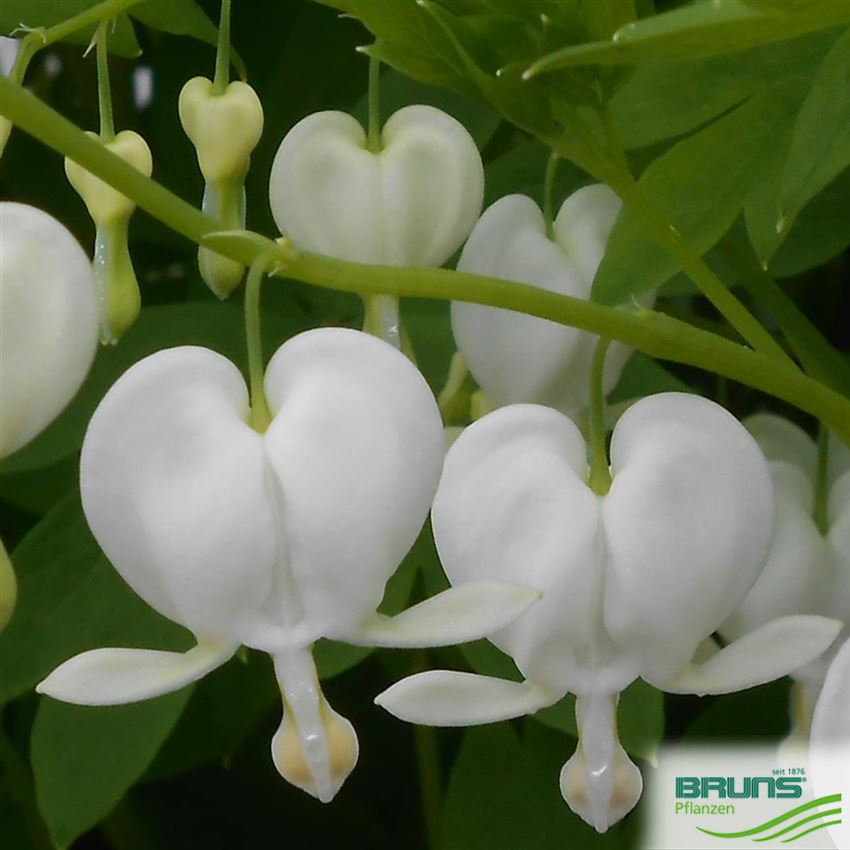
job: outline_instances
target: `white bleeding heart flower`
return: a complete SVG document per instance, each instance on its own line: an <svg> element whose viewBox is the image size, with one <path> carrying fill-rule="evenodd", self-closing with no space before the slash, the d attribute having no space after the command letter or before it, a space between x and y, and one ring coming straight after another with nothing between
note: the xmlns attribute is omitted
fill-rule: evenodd
<svg viewBox="0 0 850 850"><path fill-rule="evenodd" d="M474 228L458 262L458 270L534 285L556 293L588 300L593 279L604 254L609 235L622 204L611 188L597 183L578 190L566 199L553 223L552 239L547 236L544 215L533 200L523 195L507 195L488 208ZM574 328L513 311L453 301L451 311L454 338L470 370L493 406L524 402L545 404L573 416L587 407L590 369L597 337ZM633 349L616 341L610 345L605 364L604 391L611 391Z"/></svg>
<svg viewBox="0 0 850 850"><path fill-rule="evenodd" d="M511 621L539 597L535 590L489 581L470 583L434 597L392 618L375 613L386 583L412 545L427 516L443 461L443 432L436 403L424 379L408 359L381 340L347 329L318 329L288 340L271 360L263 382L272 420L264 434L249 427L249 396L239 370L228 360L207 348L183 347L158 352L130 368L107 393L90 422L81 456L81 496L87 520L102 549L129 586L159 612L194 632L198 645L187 653L108 648L85 652L64 663L39 685L39 691L69 702L107 706L151 697L182 687L227 661L241 644L272 654L285 712L271 748L275 763L282 776L325 802L332 798L357 761L358 741L350 724L328 706L318 683L310 647L320 637L376 646L444 645L480 636Z"/></svg>
<svg viewBox="0 0 850 850"><path fill-rule="evenodd" d="M850 692L850 640L846 640L835 654L826 674L813 714L809 751L809 770L816 798L831 797L830 803L838 803L850 799ZM850 820L840 817L829 822L827 828L836 848L850 847Z"/></svg>
<svg viewBox="0 0 850 850"><path fill-rule="evenodd" d="M513 658L526 681L520 683L460 672L430 671L407 678L389 688L375 701L403 720L434 725L465 725L492 722L534 712L574 692L580 742L561 774L561 792L574 811L601 832L632 809L642 792L642 777L617 740L615 711L619 693L639 676L659 689L679 693L726 693L772 680L811 660L832 642L841 625L821 617L794 616L772 621L702 661L705 642L753 586L768 554L774 522L773 495L767 464L754 440L737 420L713 402L688 394L664 393L637 401L619 420L611 441L612 484L606 495L597 495L588 485L587 447L575 424L557 410L532 404L503 407L468 427L448 451L432 514L435 543L451 583L487 579L525 583L543 593L540 603L490 639Z"/></svg>
<svg viewBox="0 0 850 850"><path fill-rule="evenodd" d="M355 262L416 267L442 265L463 243L481 211L484 182L483 168L477 146L467 130L455 118L432 106L414 105L402 108L387 120L382 130L380 151L368 150L366 131L352 115L334 111L317 112L304 118L287 133L275 156L270 179L270 204L276 224L297 248Z"/></svg>
<svg viewBox="0 0 850 850"><path fill-rule="evenodd" d="M89 369L97 349L98 331L98 303L95 282L90 262L78 242L62 224L45 212L27 205L3 201L0 205L0 382L2 389L0 408L0 458L5 457L29 442L53 420L77 392Z"/></svg>
<svg viewBox="0 0 850 850"><path fill-rule="evenodd" d="M769 461L777 502L777 530L766 565L754 586L719 630L724 637L735 638L746 634L772 618L793 614L818 614L849 622L850 618L850 449L834 437L830 438L827 465L827 529L819 528L815 515L818 450L813 440L799 427L786 419L770 414L758 414L745 422ZM794 735L807 734L812 711L832 657L830 652L792 674L798 683L792 713L795 723Z"/></svg>

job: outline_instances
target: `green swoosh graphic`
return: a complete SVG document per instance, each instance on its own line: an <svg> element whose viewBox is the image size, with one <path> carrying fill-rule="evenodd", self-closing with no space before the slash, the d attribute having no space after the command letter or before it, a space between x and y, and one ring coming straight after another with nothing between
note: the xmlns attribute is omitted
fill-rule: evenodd
<svg viewBox="0 0 850 850"><path fill-rule="evenodd" d="M842 824L840 819L820 824L805 831L797 835L787 839L784 839L782 843L789 843L820 829L835 825Z"/></svg>
<svg viewBox="0 0 850 850"><path fill-rule="evenodd" d="M696 827L700 831L713 837L726 838L736 838L754 835L778 825L797 815L809 810L817 806L829 803L841 803L841 793L822 797L797 807L769 821L750 829L738 832L726 833L712 831L701 827Z"/></svg>
<svg viewBox="0 0 850 850"><path fill-rule="evenodd" d="M808 823L823 817L842 814L842 808L832 809L809 816L765 837L752 839L757 842L769 841L796 829Z"/></svg>

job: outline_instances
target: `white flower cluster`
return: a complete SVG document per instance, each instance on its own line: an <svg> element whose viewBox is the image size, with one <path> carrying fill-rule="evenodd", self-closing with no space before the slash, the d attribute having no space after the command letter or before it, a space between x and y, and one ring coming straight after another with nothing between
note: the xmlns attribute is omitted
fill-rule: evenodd
<svg viewBox="0 0 850 850"><path fill-rule="evenodd" d="M192 631L198 644L187 653L101 648L65 661L37 690L68 702L103 706L154 697L198 680L246 645L272 655L283 701L283 720L272 742L273 759L282 776L325 802L334 796L358 760L357 734L323 696L310 650L323 637L371 646L438 646L487 636L514 660L525 681L515 682L458 671L427 671L400 681L375 700L401 719L433 725L470 725L525 715L575 693L580 743L560 774L561 793L574 811L601 832L625 815L639 799L643 780L617 739L618 694L638 677L669 693L720 694L792 674L824 684L825 661L816 661L833 642L850 610L850 474L846 457L835 460L825 528L815 524L815 449L806 435L776 417L756 417L745 427L718 405L695 395L666 392L637 401L618 421L610 443L610 487L603 494L589 485L588 446L574 419L587 408L595 336L511 311L455 303L451 320L459 349L494 411L467 427L445 455L440 411L424 378L396 346L359 331L327 327L302 333L283 344L268 364L263 385L272 421L261 433L251 426L249 393L236 366L211 350L186 346L158 352L134 365L111 387L88 425L79 475L83 506L91 531L120 575L151 607ZM476 144L458 121L431 106L409 106L391 116L374 151L359 123L344 113L324 112L304 118L283 140L271 171L270 201L276 223L297 249L377 265L440 266L464 245L458 268L586 299L620 205L607 186L585 186L566 200L550 227L531 198L509 195L481 214L484 176ZM18 449L56 415L80 384L95 352L98 314L92 270L73 238L45 213L15 204L2 204L2 455ZM262 108L250 87L236 82L220 95L198 77L181 94L180 114L206 181L205 207L238 228L244 220L243 181L262 127ZM391 618L376 612L386 586L430 513L438 553L452 588ZM199 261L206 280L223 297L239 282L242 267L203 250ZM815 728L835 728L848 684L826 685ZM631 350L615 342L605 363L604 391L614 386ZM74 181L96 211L79 174Z"/></svg>

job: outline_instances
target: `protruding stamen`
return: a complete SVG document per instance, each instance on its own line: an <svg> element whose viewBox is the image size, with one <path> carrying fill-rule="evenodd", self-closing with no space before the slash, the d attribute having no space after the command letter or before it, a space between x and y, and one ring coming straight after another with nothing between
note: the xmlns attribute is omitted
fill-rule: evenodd
<svg viewBox="0 0 850 850"><path fill-rule="evenodd" d="M561 770L560 783L562 795L572 810L601 834L625 816L636 804L642 792L642 776L621 746L617 736L616 723L616 708L618 696L607 694L590 694L576 697L576 714L579 733L579 744L574 754Z"/></svg>
<svg viewBox="0 0 850 850"><path fill-rule="evenodd" d="M276 655L274 661L285 712L280 725L272 740L272 757L278 771L284 779L324 802L330 802L336 794L356 764L359 752L357 736L350 722L332 709L322 694L310 649L299 649Z"/></svg>

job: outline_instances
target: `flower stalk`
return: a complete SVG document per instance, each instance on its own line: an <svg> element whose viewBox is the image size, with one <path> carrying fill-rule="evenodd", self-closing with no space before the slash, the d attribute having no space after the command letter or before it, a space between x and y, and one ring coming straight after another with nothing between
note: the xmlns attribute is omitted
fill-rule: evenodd
<svg viewBox="0 0 850 850"><path fill-rule="evenodd" d="M838 435L850 441L850 400L782 360L751 349L662 314L648 310L632 313L544 291L532 286L440 269L424 268L400 268L353 263L294 251L255 234L246 234L247 238L211 239L218 226L214 220L121 160L33 95L6 78L0 76L0 113L48 146L75 161L124 194L164 224L197 243L216 244L216 251L249 265L265 250L273 249L288 266L287 276L318 286L356 292L465 301L510 309L545 318L625 342L653 357L696 366L737 381L787 401L825 421Z"/></svg>

